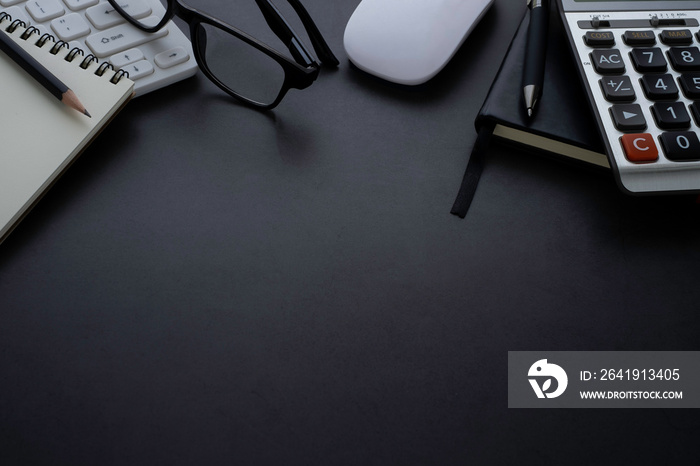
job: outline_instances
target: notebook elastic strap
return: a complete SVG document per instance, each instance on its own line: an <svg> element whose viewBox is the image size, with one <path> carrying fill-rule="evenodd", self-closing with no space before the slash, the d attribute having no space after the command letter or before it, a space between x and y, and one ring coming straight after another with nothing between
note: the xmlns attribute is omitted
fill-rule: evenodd
<svg viewBox="0 0 700 466"><path fill-rule="evenodd" d="M469 159L462 181L460 188L451 210L451 213L461 218L465 218L475 194L483 168L484 154L488 146L494 128L494 124L483 124L480 128Z"/></svg>

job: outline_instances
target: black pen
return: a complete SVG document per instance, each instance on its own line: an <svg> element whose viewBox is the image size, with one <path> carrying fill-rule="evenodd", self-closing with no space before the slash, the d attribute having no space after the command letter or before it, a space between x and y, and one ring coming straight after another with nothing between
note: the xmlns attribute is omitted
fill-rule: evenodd
<svg viewBox="0 0 700 466"><path fill-rule="evenodd" d="M530 9L530 19L528 31L523 76L523 91L525 106L527 111L528 117L532 117L538 100L542 93L547 45L548 19L549 10L548 5L549 0L528 0L528 5Z"/></svg>
<svg viewBox="0 0 700 466"><path fill-rule="evenodd" d="M79 100L74 92L17 44L4 32L0 32L0 49L4 52L23 69L53 95L66 105L84 114L89 117L91 116Z"/></svg>

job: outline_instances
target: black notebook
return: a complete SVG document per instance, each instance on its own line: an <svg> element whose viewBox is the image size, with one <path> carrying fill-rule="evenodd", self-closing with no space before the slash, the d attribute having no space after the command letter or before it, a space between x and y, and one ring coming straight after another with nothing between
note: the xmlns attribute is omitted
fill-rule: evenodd
<svg viewBox="0 0 700 466"><path fill-rule="evenodd" d="M522 74L529 19L529 13L525 15L513 38L505 57L475 121L478 136L458 195L451 212L463 218L466 214L477 186L481 170L483 154L492 136L503 142L515 144L522 148L595 166L609 168L608 160L581 82L566 39L558 11L550 11L547 56L542 97L538 103L534 118L529 119L524 108L522 93Z"/></svg>

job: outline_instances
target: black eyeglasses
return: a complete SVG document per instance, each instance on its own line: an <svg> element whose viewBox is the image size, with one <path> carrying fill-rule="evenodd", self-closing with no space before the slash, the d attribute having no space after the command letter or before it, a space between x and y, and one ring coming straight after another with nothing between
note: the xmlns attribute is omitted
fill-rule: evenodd
<svg viewBox="0 0 700 466"><path fill-rule="evenodd" d="M165 8L145 18L132 16L128 4L122 0L109 0L110 4L130 23L143 31L151 33L158 31L175 15L188 23L195 58L202 72L223 91L247 104L263 109L270 109L276 107L290 88L303 89L311 85L319 75L320 65L309 52L300 39L270 0L255 0L270 28L288 48L294 61L242 31L208 15L185 5L181 0L160 0L165 4ZM339 63L306 10L298 0L287 0L301 20L319 60L326 65L336 67Z"/></svg>

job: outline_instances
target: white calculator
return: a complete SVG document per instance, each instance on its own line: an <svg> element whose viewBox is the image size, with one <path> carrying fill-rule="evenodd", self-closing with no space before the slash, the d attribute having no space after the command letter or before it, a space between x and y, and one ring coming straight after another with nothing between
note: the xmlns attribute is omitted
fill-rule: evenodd
<svg viewBox="0 0 700 466"><path fill-rule="evenodd" d="M621 188L631 193L687 192L700 191L700 0L633 0L611 1L587 0L557 0L561 16L607 150L608 158Z"/></svg>
<svg viewBox="0 0 700 466"><path fill-rule="evenodd" d="M117 69L121 68L129 73L129 78L135 82L134 90L137 96L153 91L193 75L198 69L189 40L172 21L157 33L145 33L127 23L106 0L0 0L0 11L8 14L15 20L21 20L27 25L37 28L41 34L51 34L56 40L65 42L69 47L82 49L85 55L92 54L101 62L109 62ZM127 0L131 9L137 9L142 16L156 15L161 16L164 9L161 0Z"/></svg>

